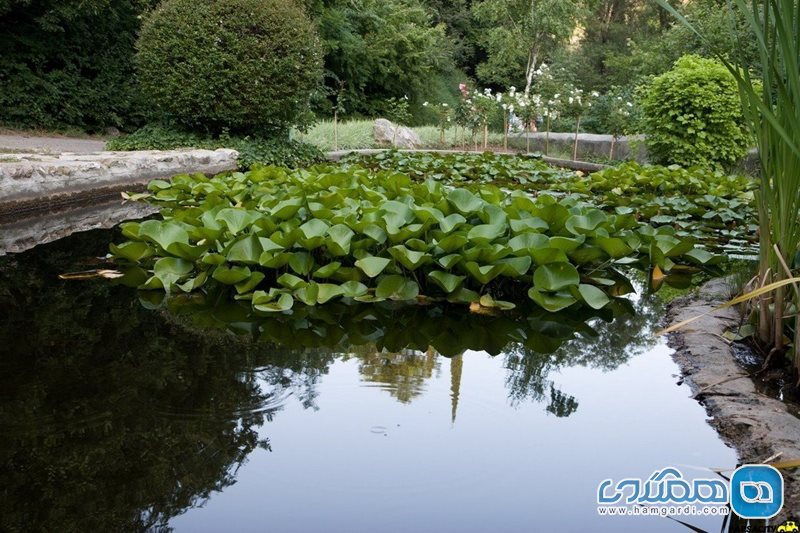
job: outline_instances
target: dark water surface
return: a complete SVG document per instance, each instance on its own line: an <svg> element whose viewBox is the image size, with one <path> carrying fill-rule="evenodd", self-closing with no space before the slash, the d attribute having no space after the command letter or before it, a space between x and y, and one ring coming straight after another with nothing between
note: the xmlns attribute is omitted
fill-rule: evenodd
<svg viewBox="0 0 800 533"><path fill-rule="evenodd" d="M97 267L90 258L104 254L113 232L98 230L73 236L0 261L0 530L21 531L227 531L690 531L669 518L601 518L596 511L596 488L603 478L648 477L654 470L676 465L689 477L712 477L699 467L735 467L735 453L720 441L686 387L676 385L678 371L665 344L651 335L664 310L658 299L643 297L633 302L634 313L613 317L531 314L486 318L451 309L335 305L267 318L252 317L244 307L186 298L163 304L105 280L65 283L57 274ZM697 527L718 532L722 518L681 517Z"/></svg>

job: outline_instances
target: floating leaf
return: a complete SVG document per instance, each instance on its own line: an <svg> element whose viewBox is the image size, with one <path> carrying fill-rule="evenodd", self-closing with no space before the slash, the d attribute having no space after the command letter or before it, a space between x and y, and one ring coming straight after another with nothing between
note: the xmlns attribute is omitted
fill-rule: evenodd
<svg viewBox="0 0 800 533"><path fill-rule="evenodd" d="M430 279L446 293L444 294L450 294L456 291L461 285L465 278L464 276L457 276L441 271L433 271L428 274L428 278Z"/></svg>
<svg viewBox="0 0 800 533"><path fill-rule="evenodd" d="M564 262L552 263L539 266L534 272L533 278L534 286L541 291L558 291L565 288L578 285L580 281L580 276L577 270L572 264Z"/></svg>
<svg viewBox="0 0 800 533"><path fill-rule="evenodd" d="M358 260L354 263L358 268L371 278L378 276L389 264L391 261L388 259L370 256Z"/></svg>

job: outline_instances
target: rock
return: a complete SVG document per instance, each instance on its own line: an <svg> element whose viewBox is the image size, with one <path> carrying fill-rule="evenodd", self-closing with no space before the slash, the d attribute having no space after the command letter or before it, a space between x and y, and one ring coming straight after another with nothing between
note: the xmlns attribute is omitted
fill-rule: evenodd
<svg viewBox="0 0 800 533"><path fill-rule="evenodd" d="M95 190L112 187L126 187L139 183L144 183L157 178L168 179L178 174L199 172L210 175L237 168L238 151L225 149L213 151L203 150L104 152L89 154L74 154L66 153L55 155L29 154L14 154L14 159L0 160L0 208L5 202L38 201L51 196L65 194L90 193Z"/></svg>
<svg viewBox="0 0 800 533"><path fill-rule="evenodd" d="M374 121L373 129L374 139L380 145L393 145L399 148L412 149L420 147L422 144L420 137L412 129L402 126L398 126L385 119L378 119Z"/></svg>
<svg viewBox="0 0 800 533"><path fill-rule="evenodd" d="M110 138L119 137L121 134L120 130L115 127L109 127L105 129L105 136Z"/></svg>

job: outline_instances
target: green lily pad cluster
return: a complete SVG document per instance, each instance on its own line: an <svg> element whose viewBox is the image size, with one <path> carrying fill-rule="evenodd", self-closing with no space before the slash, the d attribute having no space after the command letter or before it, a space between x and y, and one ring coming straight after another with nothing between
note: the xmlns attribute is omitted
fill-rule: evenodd
<svg viewBox="0 0 800 533"><path fill-rule="evenodd" d="M694 236L706 244L730 251L747 251L754 248L757 219L753 192L758 183L745 176L728 174L698 167L688 169L673 165L668 167L630 162L589 174L551 167L537 157L464 153L444 154L388 151L374 155L349 157L346 163L376 170L394 169L419 180L431 179L465 186L490 183L507 188L563 194L577 195L605 210L625 214L634 214L641 220L654 225L671 225L679 236Z"/></svg>
<svg viewBox="0 0 800 533"><path fill-rule="evenodd" d="M141 288L186 293L221 285L230 287L238 300L248 300L257 312L288 311L298 302L311 306L346 297L361 302L437 300L459 303L479 303L483 307L507 309L526 296L544 310L554 312L580 305L600 310L631 287L619 269L622 265L648 269L656 265L664 271L713 265L719 258L696 246L692 238L679 238L672 227L655 228L639 223L632 214L608 213L577 200L543 195L534 198L521 191L505 192L489 184L471 189L449 187L431 179L419 184L400 173L329 166L294 171L271 167L213 177L181 175L169 182L154 180L141 198L162 206L162 218L121 225L125 242L110 246L111 254L126 272L126 281Z"/></svg>
<svg viewBox="0 0 800 533"><path fill-rule="evenodd" d="M476 153L472 152L454 153L420 152L404 152L393 150L389 150L369 155L353 154L342 159L342 163L355 165L375 171L385 170L403 173L418 181L430 179L456 184L491 184L504 187L531 187L538 184L538 188L549 188L549 184L563 182L576 177L576 173L571 170L555 167L544 162L539 154L534 154L511 156L490 152Z"/></svg>

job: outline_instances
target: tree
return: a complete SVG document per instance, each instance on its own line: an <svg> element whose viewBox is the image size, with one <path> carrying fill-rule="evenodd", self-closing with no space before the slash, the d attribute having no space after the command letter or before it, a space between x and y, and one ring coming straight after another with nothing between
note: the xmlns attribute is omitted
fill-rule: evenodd
<svg viewBox="0 0 800 533"><path fill-rule="evenodd" d="M325 49L325 69L333 74L329 79L344 82L345 96L351 111L372 114L383 112L383 102L390 98L401 98L405 96L422 101L431 82L453 66L443 24L434 24L429 13L418 0L333 0L311 10L317 12L316 20Z"/></svg>
<svg viewBox="0 0 800 533"><path fill-rule="evenodd" d="M487 60L478 66L477 74L485 82L509 86L523 78L519 75L524 72L525 96L529 94L536 71L544 60L568 41L575 31L579 18L584 9L583 1L567 0L483 0L473 5L473 13L477 21L487 29L483 43L488 55Z"/></svg>

